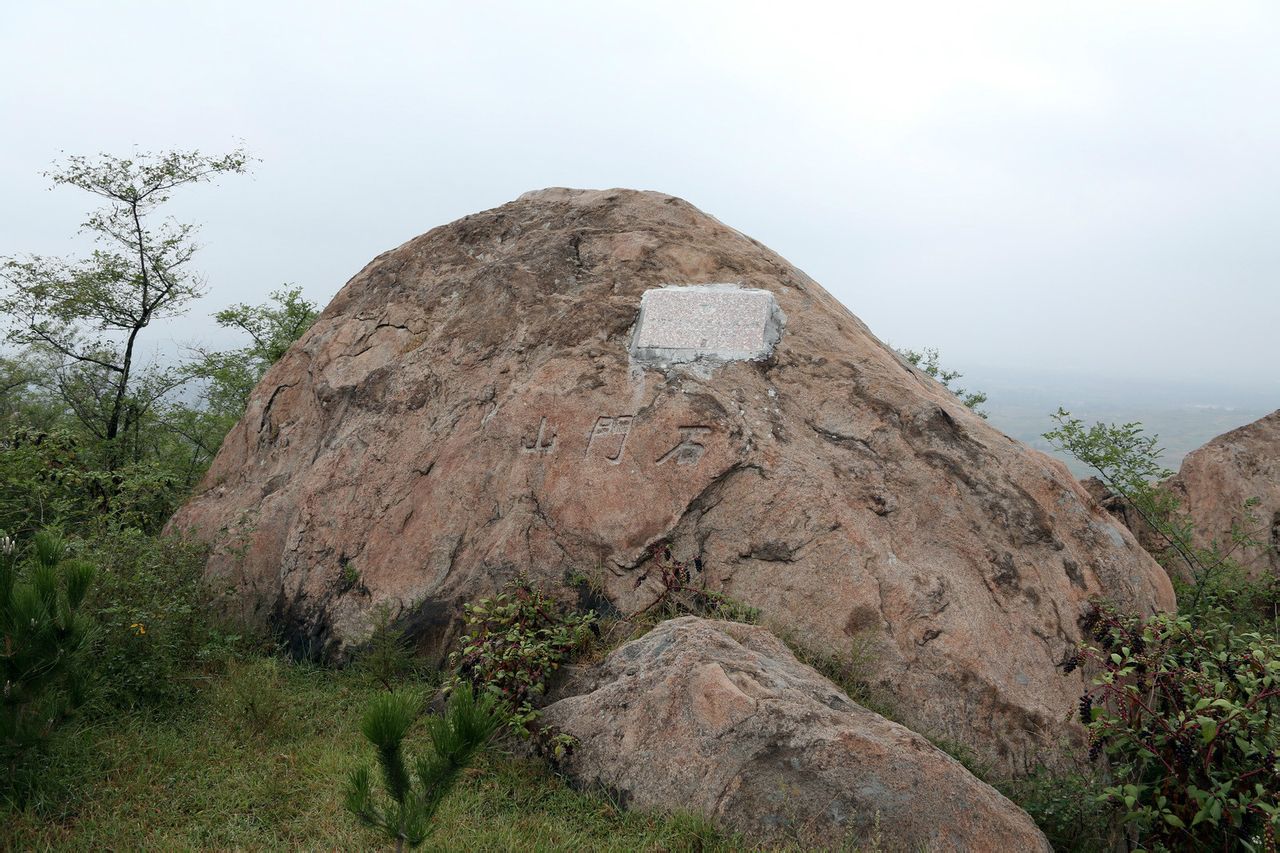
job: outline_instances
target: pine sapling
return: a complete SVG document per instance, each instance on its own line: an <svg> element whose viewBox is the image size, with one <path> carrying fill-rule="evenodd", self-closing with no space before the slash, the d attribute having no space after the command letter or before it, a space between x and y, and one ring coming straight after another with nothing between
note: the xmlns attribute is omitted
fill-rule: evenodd
<svg viewBox="0 0 1280 853"><path fill-rule="evenodd" d="M490 694L476 695L468 684L461 684L452 693L443 717L429 717L426 724L433 748L430 753L418 757L414 764L416 779L410 774L402 742L417 714L417 702L402 694L386 694L374 700L363 718L361 731L374 747L389 802L381 805L374 793L370 771L366 766L354 772L348 782L345 799L346 806L362 823L382 832L394 843L397 851L418 846L429 836L436 811L463 772L506 719L496 697Z"/></svg>
<svg viewBox="0 0 1280 853"><path fill-rule="evenodd" d="M55 531L42 531L33 538L31 559L22 572L15 556L16 546L6 537L0 537L0 764L6 765L8 782L14 782L21 760L32 750L41 746L64 719L83 702L86 684L85 655L91 628L90 620L79 612L93 578L92 566L66 558L66 541Z"/></svg>

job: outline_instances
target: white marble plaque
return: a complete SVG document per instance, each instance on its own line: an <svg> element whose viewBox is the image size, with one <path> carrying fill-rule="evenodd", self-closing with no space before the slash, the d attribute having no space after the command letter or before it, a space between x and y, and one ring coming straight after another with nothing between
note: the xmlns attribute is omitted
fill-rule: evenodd
<svg viewBox="0 0 1280 853"><path fill-rule="evenodd" d="M667 364L704 360L716 362L766 358L780 338L785 319L772 293L768 290L743 288L733 284L708 284L691 286L674 286L648 290L642 296L639 316L630 349L632 360L645 364Z"/></svg>

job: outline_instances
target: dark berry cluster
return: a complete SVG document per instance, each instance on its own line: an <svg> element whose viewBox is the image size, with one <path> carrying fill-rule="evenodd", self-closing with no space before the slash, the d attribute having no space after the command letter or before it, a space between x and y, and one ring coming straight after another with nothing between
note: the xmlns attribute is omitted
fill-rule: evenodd
<svg viewBox="0 0 1280 853"><path fill-rule="evenodd" d="M1080 718L1083 723L1088 724L1091 720L1091 714L1093 703L1092 697L1086 693L1081 696L1079 700L1079 710Z"/></svg>
<svg viewBox="0 0 1280 853"><path fill-rule="evenodd" d="M661 550L661 565L662 581L667 592L679 590L689 583L690 577L689 565L681 561L676 560L669 545L662 545ZM654 545L651 552L656 557L659 553L659 545Z"/></svg>
<svg viewBox="0 0 1280 853"><path fill-rule="evenodd" d="M1185 770L1191 763L1194 753L1190 738L1184 733L1178 735L1174 743L1174 755L1176 763L1179 769Z"/></svg>

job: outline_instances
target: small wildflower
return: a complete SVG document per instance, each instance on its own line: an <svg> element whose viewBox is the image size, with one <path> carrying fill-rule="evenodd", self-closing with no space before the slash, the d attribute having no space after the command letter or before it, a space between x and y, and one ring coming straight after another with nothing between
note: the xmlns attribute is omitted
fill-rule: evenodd
<svg viewBox="0 0 1280 853"><path fill-rule="evenodd" d="M0 553L2 553L6 556L11 556L14 552L16 548L16 543L12 538L6 535L0 535Z"/></svg>
<svg viewBox="0 0 1280 853"><path fill-rule="evenodd" d="M130 629L134 632L136 636L141 636L146 634L146 626L140 622L135 622L130 625Z"/></svg>

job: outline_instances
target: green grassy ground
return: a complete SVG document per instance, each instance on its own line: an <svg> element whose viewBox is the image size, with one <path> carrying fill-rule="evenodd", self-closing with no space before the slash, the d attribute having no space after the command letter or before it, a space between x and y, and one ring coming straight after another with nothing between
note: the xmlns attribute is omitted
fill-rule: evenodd
<svg viewBox="0 0 1280 853"><path fill-rule="evenodd" d="M388 849L372 831L360 827L341 807L341 788L350 770L373 759L356 726L366 704L381 688L362 675L259 659L234 665L215 676L184 706L145 716L87 719L67 730L48 759L42 783L22 810L0 806L0 850ZM605 797L575 792L537 760L517 757L498 746L471 771L442 808L433 837L420 849L484 851L527 850L719 850L737 847L699 820L621 811ZM411 736L410 755L422 743Z"/></svg>

